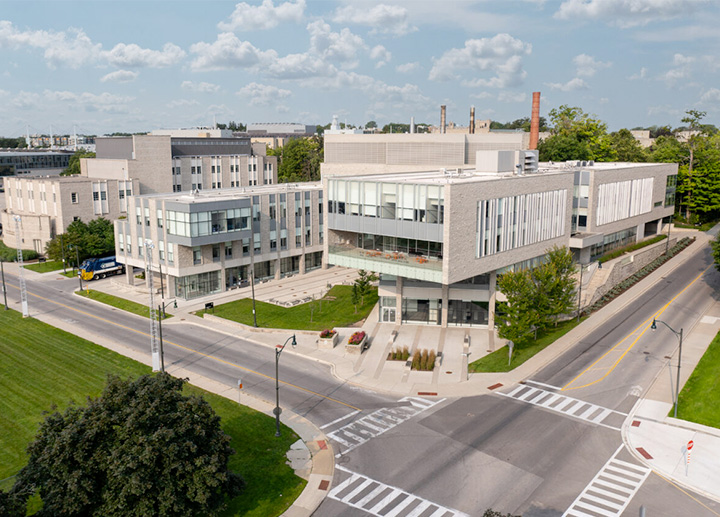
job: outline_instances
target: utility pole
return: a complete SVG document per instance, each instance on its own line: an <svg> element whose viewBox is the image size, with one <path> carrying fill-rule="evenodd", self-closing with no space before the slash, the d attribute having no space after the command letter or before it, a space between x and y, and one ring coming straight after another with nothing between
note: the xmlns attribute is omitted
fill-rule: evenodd
<svg viewBox="0 0 720 517"><path fill-rule="evenodd" d="M63 234L60 234L61 251L63 264L63 271L65 275L66 273L66 265L65 252Z"/></svg>
<svg viewBox="0 0 720 517"><path fill-rule="evenodd" d="M7 301L7 294L4 275L4 260L0 259L0 271L2 278L2 285L4 301L5 310L9 309Z"/></svg>
<svg viewBox="0 0 720 517"><path fill-rule="evenodd" d="M21 302L23 319L29 317L26 285L23 273L24 268L22 251L21 246L22 246L21 229L21 217L17 215L14 216L15 226L15 233L17 245L17 260L19 268L19 279L21 294Z"/></svg>
<svg viewBox="0 0 720 517"><path fill-rule="evenodd" d="M160 371L165 373L164 360L163 338L162 329L162 319L164 316L164 305L161 311L160 306L158 306L158 324L160 344Z"/></svg>
<svg viewBox="0 0 720 517"><path fill-rule="evenodd" d="M145 241L145 265L147 284L149 291L149 313L151 325L150 331L151 337L151 345L152 367L153 371L159 371L161 367L160 353L158 346L158 340L157 315L155 305L153 280L152 261L152 252L154 245L150 239Z"/></svg>
<svg viewBox="0 0 720 517"><path fill-rule="evenodd" d="M254 327L258 328L257 327L256 308L255 301L254 280L254 271L251 271L250 275L251 281L251 291L252 295L253 311Z"/></svg>

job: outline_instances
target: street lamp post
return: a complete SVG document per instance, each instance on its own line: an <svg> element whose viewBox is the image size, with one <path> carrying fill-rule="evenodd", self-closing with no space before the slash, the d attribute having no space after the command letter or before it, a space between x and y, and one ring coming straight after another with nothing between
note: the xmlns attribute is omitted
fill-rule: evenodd
<svg viewBox="0 0 720 517"><path fill-rule="evenodd" d="M58 235L60 238L61 250L63 266L63 271L65 275L66 272L66 263L65 252L63 234Z"/></svg>
<svg viewBox="0 0 720 517"><path fill-rule="evenodd" d="M654 317L651 327L652 330L656 330L657 326L656 323L661 323L665 325L670 331L677 336L679 340L678 361L677 368L676 385L674 407L674 417L677 418L678 407L679 397L680 381L681 361L682 353L683 331L682 327L679 332L675 331L672 327L665 322L661 320L656 320Z"/></svg>
<svg viewBox="0 0 720 517"><path fill-rule="evenodd" d="M581 305L582 285L583 267L582 263L579 263L580 273L580 277L578 287L578 300L577 319L578 323L580 321L581 313Z"/></svg>
<svg viewBox="0 0 720 517"><path fill-rule="evenodd" d="M670 233L672 221L672 213L669 217L668 228L668 233L666 243L666 247L665 254L667 257L669 250Z"/></svg>
<svg viewBox="0 0 720 517"><path fill-rule="evenodd" d="M277 345L275 350L276 368L275 376L276 384L276 406L273 411L276 417L276 430L275 437L281 437L280 426L280 417L281 411L279 401L279 358L287 343L292 340L291 344L294 349L297 346L295 334L287 339L283 345Z"/></svg>
<svg viewBox="0 0 720 517"><path fill-rule="evenodd" d="M164 373L165 372L164 359L163 339L162 328L162 320L164 316L164 303L163 306L158 306L158 316L157 314L158 321L159 335L160 345L159 349L160 353L160 371Z"/></svg>
<svg viewBox="0 0 720 517"><path fill-rule="evenodd" d="M253 306L252 313L253 313L254 327L258 328L257 327L256 308L255 298L254 281L254 271L251 271L250 275L251 283L252 302Z"/></svg>
<svg viewBox="0 0 720 517"><path fill-rule="evenodd" d="M4 274L4 260L0 259L0 271L2 278L2 285L4 301L5 310L9 309L7 301L7 294L5 281Z"/></svg>
<svg viewBox="0 0 720 517"><path fill-rule="evenodd" d="M80 269L79 254L79 250L76 244L74 247L76 252L77 272L79 283L79 287L81 292L83 288L81 274Z"/></svg>

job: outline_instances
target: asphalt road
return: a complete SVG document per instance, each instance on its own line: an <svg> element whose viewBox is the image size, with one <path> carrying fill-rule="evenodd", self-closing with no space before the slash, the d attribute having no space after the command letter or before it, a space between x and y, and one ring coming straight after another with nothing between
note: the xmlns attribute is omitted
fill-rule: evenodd
<svg viewBox="0 0 720 517"><path fill-rule="evenodd" d="M702 251L618 313L601 328L582 339L556 361L534 375L526 387L504 387L498 394L449 400L404 400L352 386L333 378L328 367L284 351L280 362L281 404L323 427L342 454L338 459L333 491L314 515L321 516L401 516L481 515L487 508L533 517L561 516L612 458L642 468L621 446L620 423L659 371L669 368L667 358L678 344L675 336L661 325L654 333L647 329L653 315L666 307L660 318L674 328L689 331L718 293L720 275L710 265L709 251ZM246 390L259 397L274 401L275 354L268 348L174 319L163 323L166 365L169 371L178 365L234 387L241 376ZM76 280L28 281L30 315L50 314L78 327L79 336L107 336L145 353L149 346L149 321L72 295ZM634 488L623 515L638 515L641 504L650 516L720 515L720 505L700 496L682 491L652 473ZM536 392L520 401L516 388L527 394L532 387L560 400L560 405L586 404L575 414L608 413L600 422L581 418L532 402ZM361 445L352 449L342 446L343 432L369 438ZM19 309L17 288L8 290L14 307ZM9 285L18 285L15 276L6 274Z"/></svg>

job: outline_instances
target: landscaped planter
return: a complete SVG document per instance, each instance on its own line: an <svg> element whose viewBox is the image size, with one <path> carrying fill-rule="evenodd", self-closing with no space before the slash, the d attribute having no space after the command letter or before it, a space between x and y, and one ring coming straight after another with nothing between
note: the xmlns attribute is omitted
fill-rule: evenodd
<svg viewBox="0 0 720 517"><path fill-rule="evenodd" d="M353 334L348 340L345 346L347 353L354 354L361 354L365 347L367 343L367 335L364 331L360 331Z"/></svg>
<svg viewBox="0 0 720 517"><path fill-rule="evenodd" d="M338 341L338 332L332 329L331 334L324 336L328 331L324 331L320 333L320 337L318 339L318 348L323 349L333 349L336 345Z"/></svg>

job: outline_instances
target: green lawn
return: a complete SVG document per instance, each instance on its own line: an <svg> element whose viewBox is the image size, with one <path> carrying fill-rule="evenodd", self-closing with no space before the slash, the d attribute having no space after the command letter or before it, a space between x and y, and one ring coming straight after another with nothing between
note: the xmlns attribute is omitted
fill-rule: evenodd
<svg viewBox="0 0 720 517"><path fill-rule="evenodd" d="M117 308L135 314L149 318L149 306L112 295L97 291L84 289L81 291L75 291L75 294L98 301ZM162 319L166 319L172 317L172 315L168 314L166 309L166 316Z"/></svg>
<svg viewBox="0 0 720 517"><path fill-rule="evenodd" d="M713 427L720 428L720 333L718 333L711 343L680 393L678 408L678 418ZM672 410L670 416L674 415Z"/></svg>
<svg viewBox="0 0 720 517"><path fill-rule="evenodd" d="M63 269L63 265L62 261L48 261L44 262L40 262L31 264L27 264L24 266L26 269L40 273L44 273L56 271Z"/></svg>
<svg viewBox="0 0 720 517"><path fill-rule="evenodd" d="M323 299L286 308L272 304L256 301L256 308L257 320L258 327L305 330L320 330L338 327L347 327L367 317L369 313L377 302L377 288L373 288L372 293L365 296L364 305L358 307L357 314L351 301L351 286L339 285L333 287ZM246 298L216 306L213 311L206 311L210 314L248 325L253 326L252 299ZM197 314L204 314L204 309Z"/></svg>
<svg viewBox="0 0 720 517"><path fill-rule="evenodd" d="M34 436L45 412L55 405L62 411L72 401L83 404L87 396L99 396L109 373L133 378L150 372L150 368L92 343L33 319L23 319L17 311L0 311L0 388L0 481L0 488L8 489L13 482L12 478L26 462L25 449ZM295 475L286 462L286 451L299 437L290 429L283 426L281 439L275 437L274 419L216 395L188 385L187 392L204 396L221 418L224 431L232 437L231 445L236 452L231 458L230 467L245 478L247 487L244 493L230 502L230 508L223 514L260 517L278 515L287 509L302 491L306 482Z"/></svg>
<svg viewBox="0 0 720 517"><path fill-rule="evenodd" d="M564 335L578 325L577 319L573 319L558 324L558 326L538 332L538 340L523 347L515 347L510 365L508 365L508 348L505 346L473 362L469 366L469 372L473 373L490 372L508 372L519 366ZM586 317L582 317L580 322L585 321Z"/></svg>

